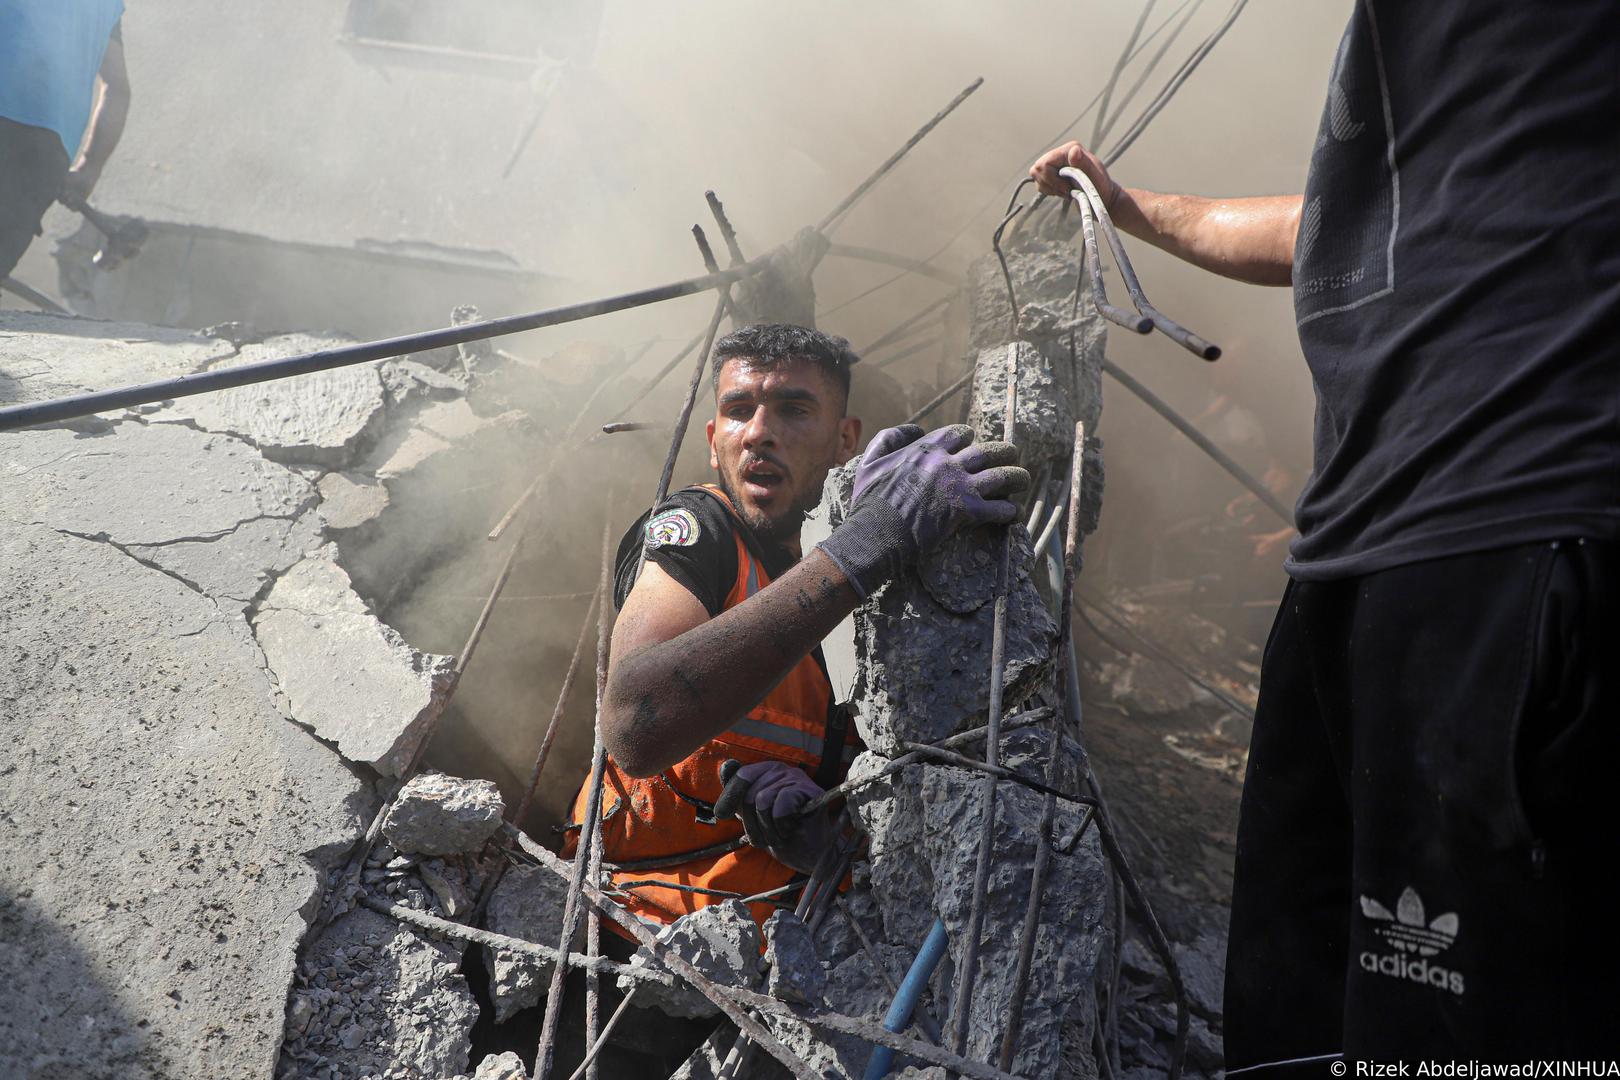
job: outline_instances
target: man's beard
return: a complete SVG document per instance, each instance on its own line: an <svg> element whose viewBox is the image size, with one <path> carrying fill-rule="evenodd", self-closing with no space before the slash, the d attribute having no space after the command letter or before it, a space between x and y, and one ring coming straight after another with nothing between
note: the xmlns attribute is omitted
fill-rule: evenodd
<svg viewBox="0 0 1620 1080"><path fill-rule="evenodd" d="M720 473L718 479L719 485L750 531L761 541L776 544L784 544L797 538L804 520L820 503L820 486L814 487L813 493L807 492L796 501L778 518L772 518L743 502L727 477Z"/></svg>

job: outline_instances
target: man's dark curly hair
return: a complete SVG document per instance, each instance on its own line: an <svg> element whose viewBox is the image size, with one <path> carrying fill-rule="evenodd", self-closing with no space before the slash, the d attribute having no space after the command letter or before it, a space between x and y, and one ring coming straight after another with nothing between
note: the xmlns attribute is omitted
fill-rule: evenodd
<svg viewBox="0 0 1620 1080"><path fill-rule="evenodd" d="M785 324L754 324L737 329L717 341L713 350L713 384L717 393L720 371L727 359L745 358L751 365L768 368L787 361L805 361L822 368L840 388L847 404L851 380L850 369L859 359L846 339L801 326Z"/></svg>

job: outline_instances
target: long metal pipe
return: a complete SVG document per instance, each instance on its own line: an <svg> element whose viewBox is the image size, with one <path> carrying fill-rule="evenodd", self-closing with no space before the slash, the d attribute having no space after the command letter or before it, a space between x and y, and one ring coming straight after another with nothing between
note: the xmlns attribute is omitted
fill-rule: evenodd
<svg viewBox="0 0 1620 1080"><path fill-rule="evenodd" d="M909 1025L923 991L947 949L948 937L943 921L937 918L894 997L884 1020L884 1027L891 1032L903 1032ZM895 1053L894 1049L884 1046L875 1046L864 1075L865 1080L883 1080L891 1069Z"/></svg>
<svg viewBox="0 0 1620 1080"><path fill-rule="evenodd" d="M635 292L528 313L480 321L414 334L203 372L119 388L0 408L0 432L70 419L76 417L332 369L572 322L670 300L726 286L757 271L764 263L757 262Z"/></svg>
<svg viewBox="0 0 1620 1080"><path fill-rule="evenodd" d="M1182 417L1161 398L1111 360L1104 358L1101 365L1103 371L1120 383L1191 441L1290 526L1295 524L1292 513L1274 494L1188 421Z"/></svg>

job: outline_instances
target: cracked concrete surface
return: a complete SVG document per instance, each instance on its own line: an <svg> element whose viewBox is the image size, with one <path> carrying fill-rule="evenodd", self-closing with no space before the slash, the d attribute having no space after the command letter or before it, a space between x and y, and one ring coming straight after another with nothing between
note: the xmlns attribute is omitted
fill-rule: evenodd
<svg viewBox="0 0 1620 1080"><path fill-rule="evenodd" d="M251 385L183 399L152 413L153 422L188 422L203 430L226 433L254 444L267 459L337 468L348 465L357 451L373 437L384 419L384 387L375 364L333 369L295 378ZM211 369L230 368L348 344L348 339L290 333L245 346L236 354L209 365Z"/></svg>
<svg viewBox="0 0 1620 1080"><path fill-rule="evenodd" d="M268 1074L279 1046L281 1013L306 909L317 897L320 866L350 842L367 806L366 789L335 755L281 717L246 625L206 597L106 544L12 519L0 521L0 560L13 569L0 589L0 707L7 735L0 759L0 944L8 977L0 998L0 1055L23 1076L205 1077Z"/></svg>
<svg viewBox="0 0 1620 1080"><path fill-rule="evenodd" d="M336 563L336 546L329 546L305 558L275 582L253 619L253 627L293 717L336 745L345 758L368 765L387 775L401 774L433 720L442 710L453 678L454 659L413 650L396 631L376 618L351 587L347 573Z"/></svg>
<svg viewBox="0 0 1620 1080"><path fill-rule="evenodd" d="M0 717L8 736L0 753L0 958L9 974L0 1001L0 1072L36 1080L62 1076L205 1078L272 1074L297 950L326 872L343 858L376 807L370 786L351 761L397 768L442 702L451 658L419 654L371 614L338 563L321 503L331 493L344 528L357 529L387 502L386 486L355 464L389 428L411 435L422 407L453 391L430 373L407 380L416 390L391 398L374 366L82 420L0 436L0 558L9 569L0 585ZM332 343L300 336L241 346L193 333L8 312L0 315L0 401L32 401L252 361Z"/></svg>

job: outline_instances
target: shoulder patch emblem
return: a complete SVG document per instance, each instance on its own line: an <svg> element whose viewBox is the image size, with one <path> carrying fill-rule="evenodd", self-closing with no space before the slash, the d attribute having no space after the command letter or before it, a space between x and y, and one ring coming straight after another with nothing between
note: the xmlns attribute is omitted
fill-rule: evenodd
<svg viewBox="0 0 1620 1080"><path fill-rule="evenodd" d="M688 509L677 507L657 514L648 521L645 528L645 546L650 549L666 546L693 546L699 537L699 525L694 515Z"/></svg>

